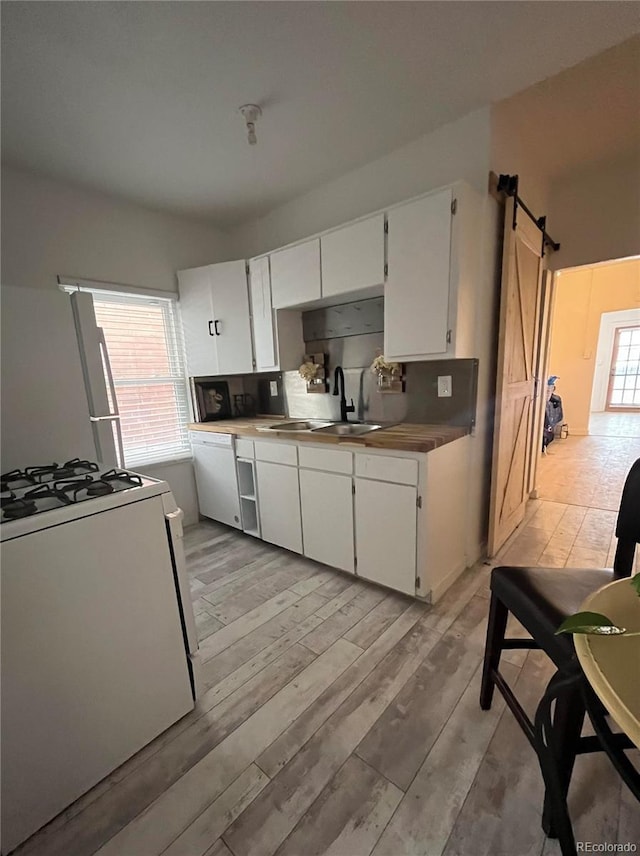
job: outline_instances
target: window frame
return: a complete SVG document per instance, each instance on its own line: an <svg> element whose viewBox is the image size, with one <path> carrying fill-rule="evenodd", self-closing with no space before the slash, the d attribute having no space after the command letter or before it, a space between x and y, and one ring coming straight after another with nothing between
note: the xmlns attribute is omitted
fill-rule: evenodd
<svg viewBox="0 0 640 856"><path fill-rule="evenodd" d="M162 312L162 322L169 374L146 377L142 375L119 379L115 373L113 379L117 400L119 389L155 386L173 386L176 405L176 427L179 433L176 452L155 455L151 453L140 454L127 443L126 432L122 432L124 456L123 467L130 469L143 469L190 460L192 456L188 427L191 411L189 386L186 370L186 355L179 312L177 294L165 293L132 287L114 286L83 281L62 282L59 276L59 282L63 290L69 293L78 290L91 293L94 301L94 309L98 309L97 304L144 305L160 305ZM122 407L118 401L118 409L122 417ZM111 368L113 374L113 359L110 355ZM108 353L108 336L105 332ZM107 383L107 391L110 398L110 391ZM101 326L96 317L97 327Z"/></svg>

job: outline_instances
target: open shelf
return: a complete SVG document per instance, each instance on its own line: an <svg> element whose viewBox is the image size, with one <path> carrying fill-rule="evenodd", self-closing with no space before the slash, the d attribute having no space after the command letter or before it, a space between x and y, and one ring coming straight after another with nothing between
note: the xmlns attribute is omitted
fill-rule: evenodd
<svg viewBox="0 0 640 856"><path fill-rule="evenodd" d="M241 460L237 460L238 484L240 497L255 500L255 487L253 461Z"/></svg>
<svg viewBox="0 0 640 856"><path fill-rule="evenodd" d="M257 504L255 499L241 498L242 527L245 533L259 537L260 535L257 510Z"/></svg>

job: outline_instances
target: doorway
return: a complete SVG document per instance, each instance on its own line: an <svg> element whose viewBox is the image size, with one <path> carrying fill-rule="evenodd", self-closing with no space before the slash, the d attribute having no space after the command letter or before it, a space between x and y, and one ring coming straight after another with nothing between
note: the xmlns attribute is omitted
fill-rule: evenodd
<svg viewBox="0 0 640 856"><path fill-rule="evenodd" d="M543 500L593 507L613 512L617 510L625 477L633 461L640 456L640 259L625 259L592 266L562 270L555 274L548 366L548 375L557 376L555 386L562 403L564 430L558 432L539 462L538 497Z"/></svg>

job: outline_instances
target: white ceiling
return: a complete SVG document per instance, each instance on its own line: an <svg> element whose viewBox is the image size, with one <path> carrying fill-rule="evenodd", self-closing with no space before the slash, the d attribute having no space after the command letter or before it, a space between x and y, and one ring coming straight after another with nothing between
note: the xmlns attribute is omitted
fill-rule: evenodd
<svg viewBox="0 0 640 856"><path fill-rule="evenodd" d="M2 140L5 161L128 198L148 206L206 218L226 226L248 219L473 110L504 98L640 32L640 7L634 2L362 2L2 2ZM265 112L257 127L258 146L248 147L238 106L246 102L258 102Z"/></svg>

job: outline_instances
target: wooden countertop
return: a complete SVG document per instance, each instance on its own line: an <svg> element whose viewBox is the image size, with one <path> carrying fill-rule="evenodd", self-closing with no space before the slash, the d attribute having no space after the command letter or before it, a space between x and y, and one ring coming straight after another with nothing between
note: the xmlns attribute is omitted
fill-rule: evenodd
<svg viewBox="0 0 640 856"><path fill-rule="evenodd" d="M259 430L259 427L294 421L294 417L283 418L265 417L242 418L190 424L188 430L194 430L233 434L237 436L258 439L276 438L302 442L309 442L333 445L344 445L425 453L467 435L469 431L463 427L437 425L402 423L364 435L347 437L313 432L302 432L280 431L274 428L267 431Z"/></svg>

